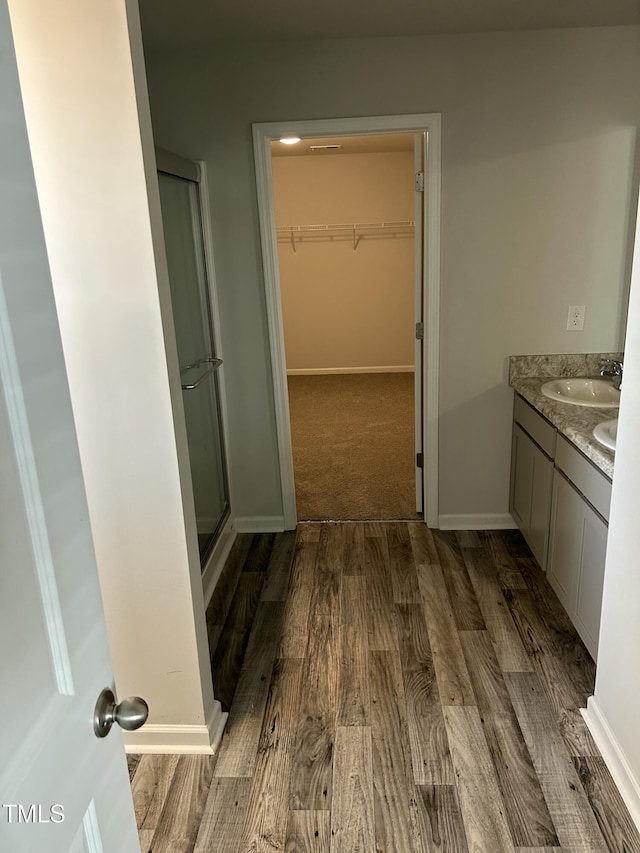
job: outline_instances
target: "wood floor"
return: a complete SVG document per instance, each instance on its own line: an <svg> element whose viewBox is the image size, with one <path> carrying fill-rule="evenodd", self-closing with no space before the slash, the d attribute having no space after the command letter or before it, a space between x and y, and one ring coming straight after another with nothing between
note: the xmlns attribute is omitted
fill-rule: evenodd
<svg viewBox="0 0 640 853"><path fill-rule="evenodd" d="M245 853L261 851L292 853L414 853L500 853L504 851L582 853L640 853L640 839L579 712L594 689L595 666L518 532L432 532L419 523L311 524L299 525L290 573L291 536L273 536L252 624L223 740L216 756L130 756L132 786L143 853Z"/></svg>
<svg viewBox="0 0 640 853"><path fill-rule="evenodd" d="M295 532L282 533L276 538L276 534L238 534L207 609L206 614L212 673L216 696L225 712L230 709L237 686L247 646L260 600L282 599L286 593L295 541Z"/></svg>

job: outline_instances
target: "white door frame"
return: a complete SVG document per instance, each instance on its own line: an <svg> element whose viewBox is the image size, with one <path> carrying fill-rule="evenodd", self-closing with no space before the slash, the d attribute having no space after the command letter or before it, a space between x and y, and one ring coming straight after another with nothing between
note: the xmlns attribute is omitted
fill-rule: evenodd
<svg viewBox="0 0 640 853"><path fill-rule="evenodd" d="M424 486L425 476L423 419L424 415L423 373L424 363L424 333L421 339L417 333L418 323L424 324L424 272L426 239L425 238L425 196L426 184L424 177L427 142L425 133L416 133L413 138L414 144L414 173L416 184L414 195L414 318L416 325L416 332L414 344L414 438L416 457L415 477L416 511L425 513L425 499ZM418 191L418 173L423 174L423 192ZM419 453L422 457L422 465L418 465Z"/></svg>
<svg viewBox="0 0 640 853"><path fill-rule="evenodd" d="M285 529L294 529L297 519L283 323L272 178L270 142L287 135L316 138L322 137L425 132L427 136L427 150L424 231L425 255L423 290L424 298L425 338L423 372L423 424L425 521L432 528L438 528L438 450L440 263L441 127L441 115L437 113L422 114L258 123L252 125L258 203L274 395L284 521Z"/></svg>

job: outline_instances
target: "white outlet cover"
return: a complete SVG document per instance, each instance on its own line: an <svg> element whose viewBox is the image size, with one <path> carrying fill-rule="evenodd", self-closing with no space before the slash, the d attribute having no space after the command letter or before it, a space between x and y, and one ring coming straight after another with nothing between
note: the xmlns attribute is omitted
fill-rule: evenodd
<svg viewBox="0 0 640 853"><path fill-rule="evenodd" d="M567 330L574 331L581 331L584 329L585 311L585 305L580 306L569 306L567 318Z"/></svg>

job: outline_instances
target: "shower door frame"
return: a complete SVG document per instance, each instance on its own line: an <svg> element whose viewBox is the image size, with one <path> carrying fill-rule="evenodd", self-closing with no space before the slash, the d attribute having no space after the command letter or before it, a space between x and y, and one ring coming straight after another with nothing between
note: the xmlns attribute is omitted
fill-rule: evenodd
<svg viewBox="0 0 640 853"><path fill-rule="evenodd" d="M439 459L438 442L439 406L440 249L441 193L441 113L418 114L256 123L252 125L257 194L276 415L276 422L284 523L284 529L295 529L297 518L282 309L279 274L276 223L275 218L270 143L284 136L295 136L312 138L399 133L424 133L428 142L426 148L423 234L425 257L422 274L424 337L422 368L423 405L422 422L424 521L432 528L439 528Z"/></svg>
<svg viewBox="0 0 640 853"><path fill-rule="evenodd" d="M225 377L225 369L219 308L217 293L212 237L211 216L206 165L204 161L191 161L165 149L155 148L156 170L198 184L198 207L201 219L206 286L209 303L209 317L216 356L223 361L217 369L218 383L217 389L220 408L219 416L221 425L223 450L224 474L228 499L227 511L218 528L213 541L201 562L202 580L206 607L222 567L235 538L233 530L233 489L228 441L228 412Z"/></svg>

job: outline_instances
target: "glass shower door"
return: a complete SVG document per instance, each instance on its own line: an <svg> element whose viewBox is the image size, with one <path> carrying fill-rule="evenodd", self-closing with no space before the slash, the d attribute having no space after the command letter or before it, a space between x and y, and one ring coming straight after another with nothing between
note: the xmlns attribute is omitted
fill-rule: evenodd
<svg viewBox="0 0 640 853"><path fill-rule="evenodd" d="M201 562L205 561L229 512L229 507L222 424L220 412L218 368L222 362L216 357L211 320L211 311L204 253L202 224L199 202L199 187L196 181L161 171L158 174L165 241L178 353L179 358Z"/></svg>

